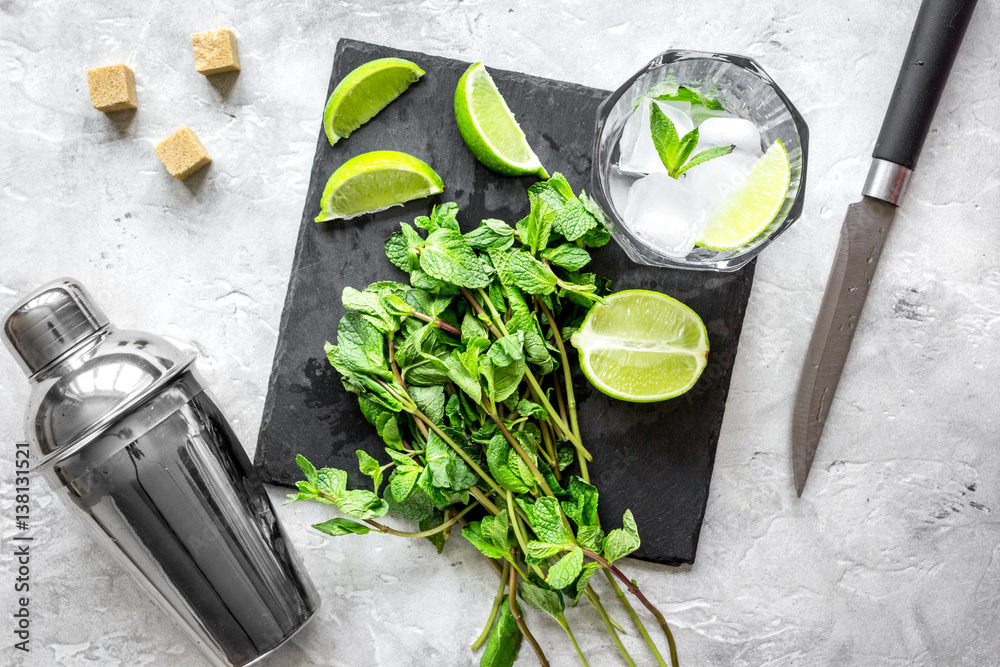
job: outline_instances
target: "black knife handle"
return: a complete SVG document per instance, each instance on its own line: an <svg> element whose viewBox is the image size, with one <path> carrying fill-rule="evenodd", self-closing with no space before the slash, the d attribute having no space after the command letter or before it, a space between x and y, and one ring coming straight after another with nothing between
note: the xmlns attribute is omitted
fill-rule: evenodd
<svg viewBox="0 0 1000 667"><path fill-rule="evenodd" d="M905 166L910 170L914 168L951 68L976 4L976 0L923 0L915 24L904 59L873 153L873 157Z"/></svg>

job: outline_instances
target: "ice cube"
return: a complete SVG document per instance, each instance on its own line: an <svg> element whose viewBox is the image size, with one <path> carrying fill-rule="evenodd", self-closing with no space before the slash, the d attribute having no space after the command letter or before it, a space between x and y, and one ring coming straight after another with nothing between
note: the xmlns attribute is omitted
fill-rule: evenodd
<svg viewBox="0 0 1000 667"><path fill-rule="evenodd" d="M714 210L731 193L745 183L749 173L759 157L738 151L718 157L692 167L682 177L681 182L686 186L700 193L706 201L710 210Z"/></svg>
<svg viewBox="0 0 1000 667"><path fill-rule="evenodd" d="M710 109L699 103L692 105L688 113L697 128L707 119L717 117L732 117L729 113L723 109Z"/></svg>
<svg viewBox="0 0 1000 667"><path fill-rule="evenodd" d="M695 241L700 235L711 209L702 194L666 174L651 174L636 181L631 187L624 218L629 230L643 242L667 256L684 257L693 249Z"/></svg>
<svg viewBox="0 0 1000 667"><path fill-rule="evenodd" d="M691 131L695 125L684 111L676 106L677 102L659 102L647 97L626 122L619 144L621 153L619 166L622 171L638 174L659 173L667 173L653 143L650 127L650 104L655 103L672 122L680 137ZM687 104L689 108L691 103L680 103Z"/></svg>
<svg viewBox="0 0 1000 667"><path fill-rule="evenodd" d="M609 170L608 182L609 186L609 192L612 203L622 217L629 201L629 193L630 189L638 177L636 175L622 172L618 167L612 165Z"/></svg>
<svg viewBox="0 0 1000 667"><path fill-rule="evenodd" d="M693 154L700 152L711 147L730 145L735 145L736 150L759 157L762 153L760 134L754 122L741 118L730 116L726 117L715 117L704 120L699 127L699 143Z"/></svg>

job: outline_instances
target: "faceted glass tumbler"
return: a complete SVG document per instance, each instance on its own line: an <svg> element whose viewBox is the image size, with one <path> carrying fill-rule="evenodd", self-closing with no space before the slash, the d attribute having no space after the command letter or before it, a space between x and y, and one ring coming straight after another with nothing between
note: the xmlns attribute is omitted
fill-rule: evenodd
<svg viewBox="0 0 1000 667"><path fill-rule="evenodd" d="M613 238L635 262L648 265L697 270L735 271L749 262L797 220L803 210L807 157L808 129L804 120L783 92L754 60L741 56L669 49L657 56L603 101L598 110L591 193L610 218L604 221ZM723 252L696 247L684 258L668 256L651 247L630 230L624 214L623 191L634 180L622 175L615 166L620 158L619 140L627 120L647 95L674 90L678 86L684 86L719 101L727 111L754 122L760 131L764 149L779 139L788 153L791 173L790 184L784 201L776 216L759 236L740 247Z"/></svg>

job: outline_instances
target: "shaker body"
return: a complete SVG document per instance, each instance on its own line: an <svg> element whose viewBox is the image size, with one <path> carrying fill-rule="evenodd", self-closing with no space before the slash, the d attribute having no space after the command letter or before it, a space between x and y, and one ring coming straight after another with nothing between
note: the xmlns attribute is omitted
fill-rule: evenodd
<svg viewBox="0 0 1000 667"><path fill-rule="evenodd" d="M318 596L294 552L252 464L222 414L191 368L187 370L146 404L142 405L75 456L61 461L45 474L67 503L143 588L216 666L246 665L277 648L306 623L319 606Z"/></svg>
<svg viewBox="0 0 1000 667"><path fill-rule="evenodd" d="M114 327L79 281L67 277L44 285L22 299L3 320L3 341L33 384L25 431L40 474L145 591L217 667L249 665L280 646L310 619L319 606L318 594L298 560L258 476L239 441L196 372L192 357L157 335Z"/></svg>

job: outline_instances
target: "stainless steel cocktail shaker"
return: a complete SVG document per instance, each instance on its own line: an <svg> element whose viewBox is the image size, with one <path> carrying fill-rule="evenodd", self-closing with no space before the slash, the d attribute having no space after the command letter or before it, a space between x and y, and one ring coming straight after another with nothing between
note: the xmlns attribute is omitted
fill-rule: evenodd
<svg viewBox="0 0 1000 667"><path fill-rule="evenodd" d="M277 648L306 623L319 606L319 596L300 563L245 452L193 366L194 355L186 355L165 340L143 332L115 329L78 281L61 278L26 296L7 316L4 326L5 342L33 382L26 424L27 437L38 461L36 468L94 535L216 666L247 665Z"/></svg>

